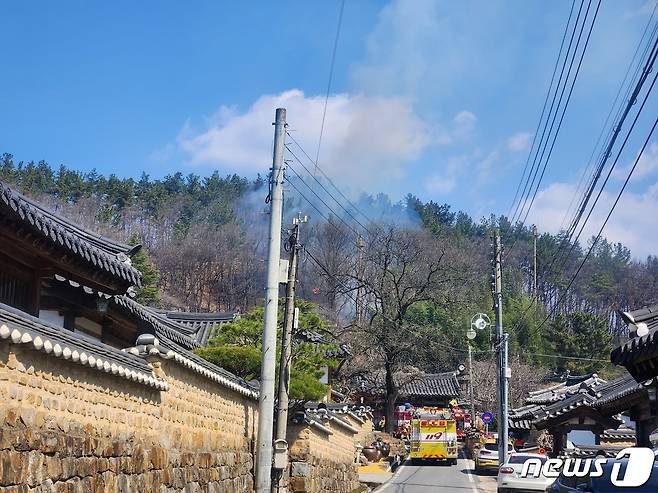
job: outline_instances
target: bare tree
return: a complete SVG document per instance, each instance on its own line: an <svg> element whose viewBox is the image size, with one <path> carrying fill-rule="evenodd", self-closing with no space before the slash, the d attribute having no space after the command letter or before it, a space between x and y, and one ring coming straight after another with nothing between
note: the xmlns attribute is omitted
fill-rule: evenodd
<svg viewBox="0 0 658 493"><path fill-rule="evenodd" d="M497 409L498 396L497 375L495 364L495 354L491 354L473 362L473 384L474 398L482 410L492 411ZM539 389L545 374L539 371L537 367L524 363L518 358L510 358L509 364L511 375L509 390L509 401L512 408L522 406L530 391Z"/></svg>
<svg viewBox="0 0 658 493"><path fill-rule="evenodd" d="M366 355L378 369L384 369L385 404L387 431L392 431L394 409L399 390L399 381L393 377L407 368L410 363L417 360L418 354L427 349L422 337L422 331L408 319L408 314L413 307L423 302L430 302L444 305L455 301L463 276L463 258L447 238L439 240L422 230L402 229L396 226L374 227L366 238L359 269L354 269L357 260L353 249L351 258L344 258L335 280L336 290L341 294L353 297L358 289L364 300L365 316L350 327L358 352Z"/></svg>

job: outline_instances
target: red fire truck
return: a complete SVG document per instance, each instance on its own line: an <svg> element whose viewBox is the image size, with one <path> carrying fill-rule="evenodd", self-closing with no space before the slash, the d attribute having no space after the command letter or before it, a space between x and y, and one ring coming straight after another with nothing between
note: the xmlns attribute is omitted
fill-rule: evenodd
<svg viewBox="0 0 658 493"><path fill-rule="evenodd" d="M466 434L466 430L472 426L472 422L470 413L464 411L457 407L452 409L452 418L456 421L457 427L457 438L459 441L463 441Z"/></svg>

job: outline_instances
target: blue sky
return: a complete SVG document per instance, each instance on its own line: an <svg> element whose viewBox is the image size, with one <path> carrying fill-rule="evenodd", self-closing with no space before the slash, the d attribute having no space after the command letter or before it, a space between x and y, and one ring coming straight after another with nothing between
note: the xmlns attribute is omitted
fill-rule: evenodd
<svg viewBox="0 0 658 493"><path fill-rule="evenodd" d="M291 131L311 155L315 155L340 2L126 2L15 2L4 7L0 46L4 74L0 79L0 151L13 153L18 159L63 163L73 168L138 177L143 170L156 177L177 171L209 174L215 169L252 176L266 172L271 160L272 120L275 106L287 106ZM567 1L471 1L395 0L388 2L346 0L319 164L350 193L384 191L397 199L409 192L466 210L476 217L508 211L536 126L571 3ZM531 218L544 230L557 229L656 0L605 1L602 7L574 95ZM658 150L649 154L607 231L611 239L628 243L639 256L653 251L642 231L654 227L649 221L658 206ZM595 227L621 183L619 175L592 222ZM639 138L631 143L623 165L628 165L639 147ZM652 118L657 108L653 99L645 112Z"/></svg>

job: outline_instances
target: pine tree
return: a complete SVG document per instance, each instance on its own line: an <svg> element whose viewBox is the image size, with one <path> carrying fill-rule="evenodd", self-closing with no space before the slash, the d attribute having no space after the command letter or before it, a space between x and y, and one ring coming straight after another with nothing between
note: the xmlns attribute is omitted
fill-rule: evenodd
<svg viewBox="0 0 658 493"><path fill-rule="evenodd" d="M161 296L159 289L160 276L156 268L143 248L132 257L132 266L138 270L142 275L142 287L137 289L135 298L138 302L148 306L156 307L160 304ZM129 243L133 246L139 243L134 237Z"/></svg>

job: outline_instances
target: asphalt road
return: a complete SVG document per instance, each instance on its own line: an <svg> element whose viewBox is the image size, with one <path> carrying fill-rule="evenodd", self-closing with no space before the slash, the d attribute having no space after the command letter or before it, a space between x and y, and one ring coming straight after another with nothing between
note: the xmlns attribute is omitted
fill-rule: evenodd
<svg viewBox="0 0 658 493"><path fill-rule="evenodd" d="M466 459L459 459L457 465L450 466L441 464L413 465L408 461L397 469L396 473L390 481L376 490L376 493L428 493L432 492L459 493L492 493L496 491L496 476L477 476L473 471L473 461Z"/></svg>

